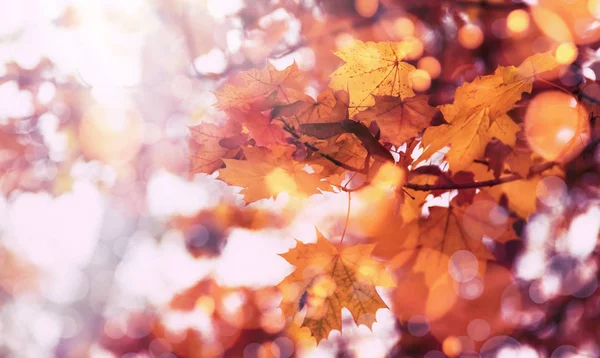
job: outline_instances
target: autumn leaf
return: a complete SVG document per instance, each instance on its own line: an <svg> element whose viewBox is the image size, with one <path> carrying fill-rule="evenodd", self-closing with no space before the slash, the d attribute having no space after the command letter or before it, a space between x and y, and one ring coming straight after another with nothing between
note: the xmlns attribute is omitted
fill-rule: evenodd
<svg viewBox="0 0 600 358"><path fill-rule="evenodd" d="M351 134L345 133L338 137L316 143L315 145L319 150L320 153L326 154L339 161L357 168L361 168L364 164L367 151L356 137ZM309 163L318 165L321 169L320 174L325 177L335 174L345 173L344 169L318 154L314 154L308 160Z"/></svg>
<svg viewBox="0 0 600 358"><path fill-rule="evenodd" d="M245 201L249 203L274 196L284 191L292 195L302 197L320 193L319 190L331 190L331 186L320 178L318 174L309 172L305 170L306 165L292 160L291 156L295 148L290 146L271 146L271 150L257 147L244 147L243 150L246 160L223 159L227 167L219 171L219 178L229 184L235 186L239 186L243 188L241 192L244 196Z"/></svg>
<svg viewBox="0 0 600 358"><path fill-rule="evenodd" d="M333 122L331 123L312 123L304 124L300 125L299 130L302 133L308 136L323 140L334 139L345 133L350 131L345 127L343 122Z"/></svg>
<svg viewBox="0 0 600 358"><path fill-rule="evenodd" d="M230 159L235 157L240 151L240 146L246 142L247 137L242 133L242 127L240 123L229 121L224 126L219 126L209 123L204 123L190 128L193 140L191 144L193 152L191 155L192 168L191 173L211 173L223 166L223 159Z"/></svg>
<svg viewBox="0 0 600 358"><path fill-rule="evenodd" d="M485 149L484 157L488 162L488 166L493 172L495 178L498 179L502 174L504 170L506 160L513 150L511 146L506 145L500 141L494 139L488 143Z"/></svg>
<svg viewBox="0 0 600 358"><path fill-rule="evenodd" d="M488 194L478 194L473 204L467 207L458 207L453 202L449 208L439 207L431 207L429 217L414 220L392 230L384 228L379 236L372 239L377 245L373 252L374 256L389 259L393 258L393 265L397 266L411 262L413 271L424 273L426 282L432 284L448 272L450 259L454 253L463 250L471 252L478 261L479 272L485 272L485 266L487 261L495 259L482 240L484 236L491 238L499 242L504 242L518 237L511 228L515 218L510 218L506 210L502 209Z"/></svg>
<svg viewBox="0 0 600 358"><path fill-rule="evenodd" d="M316 102L309 98L305 100L300 100L290 104L278 106L274 108L271 114L272 118L280 116L286 118L291 125L298 127L303 124L314 123L324 123L339 122L346 118L348 109L348 104L349 100L348 95L345 91L334 91L329 88L318 95Z"/></svg>
<svg viewBox="0 0 600 358"><path fill-rule="evenodd" d="M341 330L342 325L341 314L344 307L349 310L357 323L367 325L370 329L375 320L376 310L387 307L375 289L376 286L393 287L392 277L385 271L385 264L369 258L374 245L356 245L340 250L318 232L316 244L297 243L297 247L280 256L297 268L278 285L283 294L283 299L280 307L286 317L292 317L306 306L306 316L302 325L309 328L313 336L319 341L327 337L332 330Z"/></svg>
<svg viewBox="0 0 600 358"><path fill-rule="evenodd" d="M448 125L442 125L428 128L423 135L423 145L427 148L420 157L417 162L429 157L449 144L450 148L445 157L453 171L461 171L470 165L473 161L484 157L486 147L492 138L498 138L514 142L516 133L520 127L515 123L506 115L500 117L493 121L490 118L488 108L484 108L478 112L473 113L471 116L457 119L456 121Z"/></svg>
<svg viewBox="0 0 600 358"><path fill-rule="evenodd" d="M461 118L449 125L444 125L428 128L423 137L423 145L427 147L419 159L429 157L449 144L450 149L444 158L449 162L451 170L459 171L465 168L475 160L483 155L487 144L491 138L489 130L490 124L489 110L485 108L467 117Z"/></svg>
<svg viewBox="0 0 600 358"><path fill-rule="evenodd" d="M242 112L242 111L235 109L231 109L229 113L231 117L230 121L243 124L244 127L246 127L251 138L253 138L258 146L265 146L281 144L285 143L286 134L282 127L273 122L263 114L257 111Z"/></svg>
<svg viewBox="0 0 600 358"><path fill-rule="evenodd" d="M486 146L492 138L496 138L506 144L513 146L516 140L516 134L521 128L506 114L521 97L522 92L531 92L533 82L537 74L550 69L557 65L550 53L534 55L524 61L520 67L499 67L493 75L478 77L475 81L463 85L456 90L454 103L440 107L445 119L449 123L428 128L423 135L423 146L427 148L416 162L419 162L429 157L449 144L450 148L445 157L453 171L463 170L475 160L480 159L484 156Z"/></svg>
<svg viewBox="0 0 600 358"><path fill-rule="evenodd" d="M493 171L495 178L499 178L503 172L509 172L518 174L524 178L528 176L530 168L540 162L534 162L531 150L527 147L523 148L517 143L513 146L507 145L498 140L492 140L487 144L485 151L484 156L488 163L489 169Z"/></svg>
<svg viewBox="0 0 600 358"><path fill-rule="evenodd" d="M519 67L511 66L506 67L500 66L496 69L495 74L477 77L474 81L462 85L456 90L453 104L439 106L446 120L449 124L462 117L467 116L488 107L492 121L510 111L516 102L520 100L523 92L530 93L537 75L559 66L552 54L548 53L534 55L526 59Z"/></svg>
<svg viewBox="0 0 600 358"><path fill-rule="evenodd" d="M357 114L354 118L368 125L375 120L381 131L381 136L383 140L394 144L399 145L412 138L416 137L424 129L428 127L437 110L428 104L429 96L421 95L403 99L392 96L374 96L375 104L371 107Z"/></svg>
<svg viewBox="0 0 600 358"><path fill-rule="evenodd" d="M330 87L336 90L347 90L350 95L350 116L356 114L362 107L367 108L375 103L373 96L394 96L403 99L414 95L409 78L410 72L414 71L416 67L401 61L412 48L412 44L405 42L396 43L392 42L369 42L365 43L356 39L352 44L334 53L347 63L331 74Z"/></svg>
<svg viewBox="0 0 600 358"><path fill-rule="evenodd" d="M467 250L472 252L480 262L479 268L484 271L485 262L494 258L480 239L475 239L470 237L462 230L460 213L453 208L431 207L429 216L425 219L420 219L407 224L396 236L393 241L391 236L385 241L380 242L374 251L376 257L393 258L393 266L399 266L404 263L413 262L411 267L414 272L421 272L425 274L425 280L427 284L432 284L440 277L447 274L449 259L454 253L460 250Z"/></svg>
<svg viewBox="0 0 600 358"><path fill-rule="evenodd" d="M233 80L233 84L226 84L222 90L215 93L217 100L217 106L222 109L238 108L245 110L257 110L262 111L270 108L277 104L288 104L299 99L304 99L307 97L302 91L302 85L299 78L301 74L296 64L294 63L282 71L278 71L269 61L263 70L253 69L239 73L237 77Z"/></svg>
<svg viewBox="0 0 600 358"><path fill-rule="evenodd" d="M367 127L362 123L351 120L345 119L340 122L328 123L316 123L304 124L300 126L300 131L308 136L323 140L328 139L335 139L345 133L351 133L358 139L371 156L383 162L389 161L393 162L394 160L388 149L382 145L374 135L370 128Z"/></svg>

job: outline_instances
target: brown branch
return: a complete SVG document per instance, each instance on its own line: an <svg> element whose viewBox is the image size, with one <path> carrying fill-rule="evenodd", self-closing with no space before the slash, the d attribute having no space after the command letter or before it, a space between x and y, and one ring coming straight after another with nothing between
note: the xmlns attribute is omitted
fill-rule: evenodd
<svg viewBox="0 0 600 358"><path fill-rule="evenodd" d="M424 184L406 183L402 186L406 188L417 191L449 190L473 189L474 188L490 187L507 183L523 179L527 179L518 174L512 174L512 175L501 178L483 181L478 181L467 183L433 184ZM559 163L556 162L548 162L531 168L527 177L528 178L541 173L553 167ZM371 184L370 182L366 182L358 187L351 189L340 187L341 191L349 192L358 191Z"/></svg>
<svg viewBox="0 0 600 358"><path fill-rule="evenodd" d="M434 185L426 184L422 184L406 183L404 186L407 188L418 191L446 190L453 190L468 189L484 187L489 187L498 185L522 179L524 178L518 174L514 174L509 176L492 180L471 182L469 183L462 183L438 184Z"/></svg>
<svg viewBox="0 0 600 358"><path fill-rule="evenodd" d="M407 183L403 186L413 190L420 191L445 190L454 190L469 189L495 186L514 181L520 180L525 178L518 174L512 174L512 175L501 178L483 181L479 181L467 183L461 183L439 184L434 185L426 184L421 184ZM529 172L527 178L528 178L541 173L553 167L559 163L555 162L548 162L546 163L532 167Z"/></svg>
<svg viewBox="0 0 600 358"><path fill-rule="evenodd" d="M475 7L484 9L489 10L503 10L505 11L517 9L523 9L527 8L527 4L523 2L518 3L510 1L502 2L494 2L483 0L477 1L469 0L463 1L458 1L453 4L460 7Z"/></svg>

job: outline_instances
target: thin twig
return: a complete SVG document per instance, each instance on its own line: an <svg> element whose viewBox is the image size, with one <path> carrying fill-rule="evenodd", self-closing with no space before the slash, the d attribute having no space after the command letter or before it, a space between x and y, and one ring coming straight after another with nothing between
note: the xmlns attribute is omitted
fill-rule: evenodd
<svg viewBox="0 0 600 358"><path fill-rule="evenodd" d="M348 191L348 203L346 217L344 227L340 240L339 245L341 245L345 237L346 232L349 221L350 212L351 206L351 193L352 192Z"/></svg>

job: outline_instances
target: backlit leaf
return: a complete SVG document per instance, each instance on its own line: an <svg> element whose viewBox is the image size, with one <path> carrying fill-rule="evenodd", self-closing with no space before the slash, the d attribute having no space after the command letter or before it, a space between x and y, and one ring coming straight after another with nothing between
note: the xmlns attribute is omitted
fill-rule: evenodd
<svg viewBox="0 0 600 358"><path fill-rule="evenodd" d="M415 67L402 61L413 46L408 42L395 43L391 42L369 42L365 43L356 39L352 44L334 53L346 62L346 63L331 75L330 87L336 90L347 90L350 95L351 116L357 113L361 107L365 108L375 103L373 96L395 96L403 99L414 95L409 78L410 72L414 71Z"/></svg>
<svg viewBox="0 0 600 358"><path fill-rule="evenodd" d="M355 245L340 250L319 233L315 244L305 244L298 241L296 247L281 256L297 268L278 285L283 293L282 309L285 316L291 317L306 307L306 316L301 326L309 328L318 341L326 338L332 330L341 330L342 325L341 314L344 307L349 310L357 323L367 325L370 329L375 320L375 314L378 309L387 307L375 289L376 286L393 287L392 277L384 270L386 265L369 258L374 245Z"/></svg>

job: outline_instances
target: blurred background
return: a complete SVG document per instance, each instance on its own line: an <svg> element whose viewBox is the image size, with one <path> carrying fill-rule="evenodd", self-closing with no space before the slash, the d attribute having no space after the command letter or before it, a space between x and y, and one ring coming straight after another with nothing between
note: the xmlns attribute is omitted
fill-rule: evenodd
<svg viewBox="0 0 600 358"><path fill-rule="evenodd" d="M0 357L163 357L374 357L397 356L434 358L457 355L457 343L465 353L470 342L494 342L488 323L474 320L471 337L437 342L418 318L402 326L389 310L379 310L373 332L346 319L342 334L334 334L315 349L306 332L285 332L273 287L293 269L278 254L294 246L294 239L314 241L314 225L333 238L343 230L347 201L345 193L328 193L291 206L287 195L245 206L238 188L229 187L212 175L195 173L190 159L195 151L188 127L204 122L221 123L227 118L215 108L215 90L235 72L265 66L267 59L280 70L295 62L310 79L306 92L315 95L328 86L328 77L342 62L332 53L355 38L365 41L411 41L414 47L407 59L419 69L412 82L415 90L431 94L431 105L451 102L456 87L502 65L516 65L535 52L554 51L562 70L534 88L534 94L559 86L578 96L592 114L600 102L600 89L595 78L600 75L600 0L502 1L303 0L0 0ZM551 177L537 193L542 207L521 230L526 240L505 246L504 264L525 301L517 310L519 336L501 338L507 345L505 357L600 357L600 295L597 291L599 254L596 247L600 222L598 179L599 152L594 145L572 162L566 179ZM428 337L412 347L413 337ZM523 116L526 108L516 108L516 115Z"/></svg>

